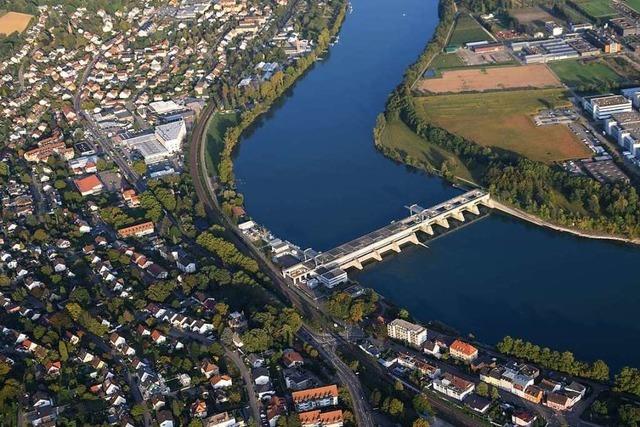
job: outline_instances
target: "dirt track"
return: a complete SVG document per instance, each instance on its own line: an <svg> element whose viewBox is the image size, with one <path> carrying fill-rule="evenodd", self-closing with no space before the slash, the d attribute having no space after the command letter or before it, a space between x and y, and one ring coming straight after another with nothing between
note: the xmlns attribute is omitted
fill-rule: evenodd
<svg viewBox="0 0 640 427"><path fill-rule="evenodd" d="M444 71L441 78L423 79L418 85L417 89L435 94L442 93L478 92L490 90L525 88L538 88L561 87L561 83L545 64L530 64L532 65L487 68L479 69L467 69Z"/></svg>
<svg viewBox="0 0 640 427"><path fill-rule="evenodd" d="M33 17L32 15L14 12L8 12L0 17L0 34L8 35L14 32L23 32L27 28L30 21Z"/></svg>

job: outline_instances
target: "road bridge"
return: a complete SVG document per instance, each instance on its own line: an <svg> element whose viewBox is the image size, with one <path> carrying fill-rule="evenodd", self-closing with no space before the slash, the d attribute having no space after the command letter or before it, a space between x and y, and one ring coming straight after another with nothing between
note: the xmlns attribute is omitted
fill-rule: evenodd
<svg viewBox="0 0 640 427"><path fill-rule="evenodd" d="M322 283L330 287L347 280L346 270L350 268L363 269L363 263L372 260L381 261L384 253L392 251L400 254L402 246L408 243L420 244L416 233L421 232L431 235L435 234L432 227L437 226L449 229L451 219L461 222L465 221L464 212L480 215L478 207L482 205L491 208L492 204L489 193L479 190L473 190L429 208L424 208L417 205L408 206L411 215L344 244L287 268L283 269L283 275L289 278L295 283L301 283L313 278L317 278Z"/></svg>

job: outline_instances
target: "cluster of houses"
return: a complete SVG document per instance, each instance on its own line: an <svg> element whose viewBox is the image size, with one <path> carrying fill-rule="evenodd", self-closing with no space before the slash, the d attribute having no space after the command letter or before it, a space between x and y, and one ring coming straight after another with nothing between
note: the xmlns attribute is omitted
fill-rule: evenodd
<svg viewBox="0 0 640 427"><path fill-rule="evenodd" d="M570 411L586 394L586 387L573 380L561 382L541 377L539 369L534 366L510 360L501 361L493 357L480 355L478 348L462 340L436 334L429 340L427 328L401 319L395 319L387 324L387 335L391 338L401 341L417 352L396 352L390 349L381 352L371 341L364 342L359 346L362 350L375 357L386 367L390 368L394 374L403 375L407 369L419 372L422 377L433 390L447 397L463 403L472 410L482 414L486 413L492 404L490 400L475 393L478 380L519 397L524 401L546 406L557 411ZM525 410L520 410L513 414L518 420L516 425L531 425L536 417ZM467 366L473 375L455 369L443 362L446 358ZM429 360L422 357L421 353L433 357Z"/></svg>

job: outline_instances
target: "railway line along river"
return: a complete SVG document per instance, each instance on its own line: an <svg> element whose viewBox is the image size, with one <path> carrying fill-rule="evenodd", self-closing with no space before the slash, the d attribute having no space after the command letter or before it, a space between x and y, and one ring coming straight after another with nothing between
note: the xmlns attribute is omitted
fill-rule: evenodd
<svg viewBox="0 0 640 427"><path fill-rule="evenodd" d="M278 235L304 247L327 250L407 215L404 206L414 203L429 207L460 192L441 180L392 162L376 151L371 134L377 114L382 111L388 94L400 81L405 68L417 58L437 24L437 0L352 0L354 11L346 19L339 40L325 60L317 63L274 108L244 135L235 160L236 177L250 215ZM428 249L417 245L351 276L409 310L421 321L439 320L465 333L472 333L481 341L493 344L507 334L555 349L573 351L579 359L605 359L615 373L622 365L640 366L640 324L634 316L640 305L640 280L638 274L640 249L622 244L580 238L534 226L497 213L429 243Z"/></svg>

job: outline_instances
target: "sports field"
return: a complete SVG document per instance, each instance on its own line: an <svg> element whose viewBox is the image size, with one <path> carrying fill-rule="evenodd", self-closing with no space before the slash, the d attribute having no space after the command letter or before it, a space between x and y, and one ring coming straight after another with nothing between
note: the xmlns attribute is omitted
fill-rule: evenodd
<svg viewBox="0 0 640 427"><path fill-rule="evenodd" d="M545 64L529 64L531 65L479 68L443 71L441 77L425 79L421 80L418 86L420 90L436 94L443 93L478 92L492 90L526 88L538 88L559 87L561 83Z"/></svg>
<svg viewBox="0 0 640 427"><path fill-rule="evenodd" d="M30 21L33 17L32 15L22 13L12 12L8 12L1 16L0 17L0 34L8 35L17 32L21 33L26 30Z"/></svg>
<svg viewBox="0 0 640 427"><path fill-rule="evenodd" d="M612 7L610 0L576 0L575 3L582 11L588 15L594 18L603 18L615 15L617 14L616 10Z"/></svg>
<svg viewBox="0 0 640 427"><path fill-rule="evenodd" d="M592 153L563 125L536 127L530 117L542 109L569 105L564 89L539 89L470 94L440 95L417 98L419 113L427 120L454 133L486 146L496 147L520 154L531 159L548 163L570 159L589 157Z"/></svg>
<svg viewBox="0 0 640 427"><path fill-rule="evenodd" d="M449 41L448 47L460 47L469 42L474 42L478 41L491 40L491 38L479 24L471 16L464 14L459 16L457 20Z"/></svg>
<svg viewBox="0 0 640 427"><path fill-rule="evenodd" d="M593 60L585 61L577 59L569 59L571 60L554 61L549 63L550 67L560 80L568 86L576 88L585 87L602 87L604 91L611 87L615 87L624 83L627 79L617 73L606 63L601 60Z"/></svg>

